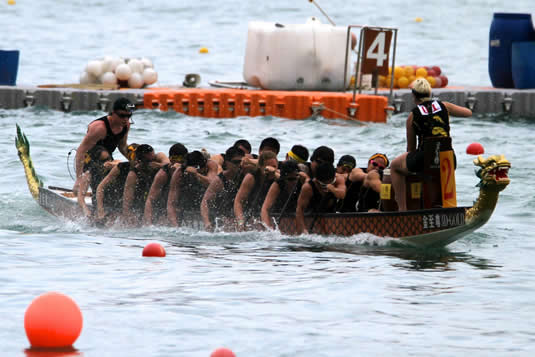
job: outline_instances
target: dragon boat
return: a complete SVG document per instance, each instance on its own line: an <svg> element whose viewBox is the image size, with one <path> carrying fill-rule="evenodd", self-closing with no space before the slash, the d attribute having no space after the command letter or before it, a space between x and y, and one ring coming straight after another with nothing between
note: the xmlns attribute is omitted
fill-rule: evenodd
<svg viewBox="0 0 535 357"><path fill-rule="evenodd" d="M443 247L478 229L489 220L496 206L499 194L509 183L508 172L511 166L510 162L502 155L496 155L485 158L478 156L474 161L474 165L479 168L476 175L481 179L478 185L480 188L479 195L472 206L422 209L399 212L335 213L323 214L309 214L304 218L310 234L333 236L350 236L362 233L369 233L381 238L390 239L415 247ZM17 135L15 140L19 158L23 166L30 193L40 206L53 215L72 220L83 220L84 216L75 196L70 190L51 186L45 187L41 179L37 176L30 154L30 143L17 124ZM286 214L281 217L277 217L279 230L284 234L292 235L296 233L296 223L294 214ZM199 213L185 220L183 224L200 229L203 228ZM91 204L91 198L86 196L87 204ZM264 229L259 224L253 229Z"/></svg>

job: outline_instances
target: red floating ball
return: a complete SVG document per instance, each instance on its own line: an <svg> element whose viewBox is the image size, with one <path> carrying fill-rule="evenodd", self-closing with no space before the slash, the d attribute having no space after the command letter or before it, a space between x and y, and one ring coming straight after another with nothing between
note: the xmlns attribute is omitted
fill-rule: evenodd
<svg viewBox="0 0 535 357"><path fill-rule="evenodd" d="M466 150L466 153L470 155L479 155L484 153L484 149L482 145L480 143L476 142L469 144Z"/></svg>
<svg viewBox="0 0 535 357"><path fill-rule="evenodd" d="M56 292L50 292L41 295L33 300L25 312L24 323L26 334L32 347L43 348L59 348L72 346L81 333L83 322L81 311L75 302L67 296Z"/></svg>
<svg viewBox="0 0 535 357"><path fill-rule="evenodd" d="M166 254L165 250L161 244L157 243L148 243L144 248L142 254L142 256L147 257L164 257L167 255Z"/></svg>
<svg viewBox="0 0 535 357"><path fill-rule="evenodd" d="M227 348L221 347L222 348L218 348L211 353L210 357L236 357L236 356L233 351Z"/></svg>

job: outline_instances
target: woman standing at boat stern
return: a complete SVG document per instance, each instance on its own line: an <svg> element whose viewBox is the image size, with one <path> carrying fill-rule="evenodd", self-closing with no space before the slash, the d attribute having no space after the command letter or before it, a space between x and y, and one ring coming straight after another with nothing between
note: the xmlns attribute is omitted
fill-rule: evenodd
<svg viewBox="0 0 535 357"><path fill-rule="evenodd" d="M423 78L418 78L412 83L411 88L416 106L411 112L408 117L406 123L407 151L394 159L391 165L391 171L392 183L395 193L395 197L400 211L407 211L405 177L411 173L417 173L422 171L424 167L424 153L423 149L426 139L440 137L450 137L450 127L449 116L450 114L457 117L469 117L473 114L470 109L447 102L432 99L431 94L431 86L427 80Z"/></svg>

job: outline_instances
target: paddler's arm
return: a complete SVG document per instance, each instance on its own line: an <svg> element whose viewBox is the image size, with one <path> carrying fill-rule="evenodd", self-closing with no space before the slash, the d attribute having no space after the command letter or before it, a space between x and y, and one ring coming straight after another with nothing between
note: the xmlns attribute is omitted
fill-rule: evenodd
<svg viewBox="0 0 535 357"><path fill-rule="evenodd" d="M263 224L270 228L274 230L273 224L269 212L276 200L280 193L280 188L278 183L274 182L270 187L267 194L261 209L261 217Z"/></svg>
<svg viewBox="0 0 535 357"><path fill-rule="evenodd" d="M364 182L364 186L372 189L376 192L380 193L381 191L381 187L382 183L380 175L378 171L377 170L373 170L368 173Z"/></svg>
<svg viewBox="0 0 535 357"><path fill-rule="evenodd" d="M209 205L211 201L215 199L217 193L223 189L223 184L219 178L220 177L216 177L210 184L206 190L201 203L201 214L204 225L207 231L211 231L213 228L211 224L210 219Z"/></svg>
<svg viewBox="0 0 535 357"><path fill-rule="evenodd" d="M305 183L302 187L301 191L298 198L296 212L295 216L296 218L296 232L299 236L299 234L309 234L305 227L304 214L305 209L309 204L312 197L312 188L310 183Z"/></svg>
<svg viewBox="0 0 535 357"><path fill-rule="evenodd" d="M178 218L177 213L177 206L180 196L180 184L182 177L183 173L181 168L177 168L173 174L171 179L167 203L167 215L170 225L175 226L179 226Z"/></svg>
<svg viewBox="0 0 535 357"><path fill-rule="evenodd" d="M118 166L115 166L101 182L97 188L96 196L97 206L97 219L102 219L105 217L104 204L104 191L107 186L114 181L119 174L120 170Z"/></svg>
<svg viewBox="0 0 535 357"><path fill-rule="evenodd" d="M245 219L243 209L243 204L247 199L249 195L255 184L255 177L251 174L247 174L243 180L238 191L234 200L234 213L238 228L238 229L242 229L245 223Z"/></svg>
<svg viewBox="0 0 535 357"><path fill-rule="evenodd" d="M170 162L169 158L162 152L158 152L157 154L156 152L155 160L153 161L149 164L151 168L155 169L159 169L166 165L167 164L171 163Z"/></svg>
<svg viewBox="0 0 535 357"><path fill-rule="evenodd" d="M167 183L167 173L163 170L160 169L156 175L151 186L150 190L145 203L144 214L143 221L144 225L150 225L154 222L152 221L153 215L153 203L160 197L162 190L163 186Z"/></svg>
<svg viewBox="0 0 535 357"><path fill-rule="evenodd" d="M352 182L363 182L366 177L366 173L360 168L353 168L349 175L349 180Z"/></svg>
<svg viewBox="0 0 535 357"><path fill-rule="evenodd" d="M91 176L90 172L86 172L80 177L79 181L79 185L77 195L77 199L78 203L82 210L85 217L87 217L91 216L91 212L87 206L86 202L85 201L85 196L88 190L89 185L91 177Z"/></svg>
<svg viewBox="0 0 535 357"><path fill-rule="evenodd" d="M134 217L132 213L131 208L134 198L135 189L137 181L137 174L133 171L129 171L125 184L123 196L123 219L128 223L133 223Z"/></svg>
<svg viewBox="0 0 535 357"><path fill-rule="evenodd" d="M98 141L106 137L106 128L104 123L96 121L89 125L88 130L81 143L77 149L75 157L75 162L76 180L73 191L75 191L78 184L78 180L81 176L83 172L84 161L86 152L94 147Z"/></svg>
<svg viewBox="0 0 535 357"><path fill-rule="evenodd" d="M457 105L449 102L442 102L446 107L448 110L449 114L450 114L456 117L468 117L472 116L472 111L468 108L460 106Z"/></svg>
<svg viewBox="0 0 535 357"><path fill-rule="evenodd" d="M203 175L199 173L197 173L197 177L202 185L206 187L208 186L213 179L217 176L218 172L218 164L212 160L208 160L206 164L207 168L208 171L206 175Z"/></svg>
<svg viewBox="0 0 535 357"><path fill-rule="evenodd" d="M416 134L414 130L413 123L413 116L412 112L411 112L408 117L406 123L406 130L407 148L407 152L412 152L416 151Z"/></svg>
<svg viewBox="0 0 535 357"><path fill-rule="evenodd" d="M346 194L346 192L345 175L341 174L335 174L336 180L334 184L331 184L327 185L327 189L338 199L344 199Z"/></svg>

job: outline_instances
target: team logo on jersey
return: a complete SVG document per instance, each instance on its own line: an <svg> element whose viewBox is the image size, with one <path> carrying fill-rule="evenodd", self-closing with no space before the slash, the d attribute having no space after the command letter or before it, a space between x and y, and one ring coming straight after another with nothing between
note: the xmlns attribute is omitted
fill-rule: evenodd
<svg viewBox="0 0 535 357"><path fill-rule="evenodd" d="M431 105L432 113L433 114L440 112L442 109L438 101L433 101ZM426 106L422 105L418 105L418 108L421 114L424 115L429 115L429 112Z"/></svg>

